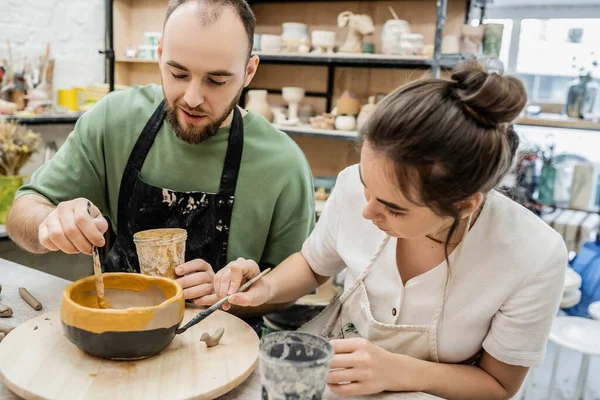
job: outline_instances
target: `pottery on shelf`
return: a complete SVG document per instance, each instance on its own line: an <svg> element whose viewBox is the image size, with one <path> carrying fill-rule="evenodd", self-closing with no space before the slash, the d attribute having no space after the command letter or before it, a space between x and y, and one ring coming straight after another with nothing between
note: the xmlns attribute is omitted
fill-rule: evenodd
<svg viewBox="0 0 600 400"><path fill-rule="evenodd" d="M455 54L460 52L460 41L459 37L450 35L447 35L443 37L442 43L442 47L441 49L443 54Z"/></svg>
<svg viewBox="0 0 600 400"><path fill-rule="evenodd" d="M375 29L371 17L365 14L355 14L349 11L345 11L338 15L338 27L342 28L348 25L348 33L345 41L339 49L338 52L343 53L362 53L362 48L363 36L373 33Z"/></svg>
<svg viewBox="0 0 600 400"><path fill-rule="evenodd" d="M303 103L298 106L298 118L301 124L308 124L310 123L310 119L316 115L315 107L311 104L309 104Z"/></svg>
<svg viewBox="0 0 600 400"><path fill-rule="evenodd" d="M350 115L355 116L359 114L360 110L360 101L356 98L357 97L348 91L345 91L339 99L338 99L336 107L337 111L337 115Z"/></svg>
<svg viewBox="0 0 600 400"><path fill-rule="evenodd" d="M260 43L261 35L256 33L253 36L253 45L252 50L255 51L260 51L261 49L261 41Z"/></svg>
<svg viewBox="0 0 600 400"><path fill-rule="evenodd" d="M269 53L277 53L281 51L282 40L280 35L262 34L260 40L260 48L262 52Z"/></svg>
<svg viewBox="0 0 600 400"><path fill-rule="evenodd" d="M310 50L310 38L307 25L302 23L288 22L282 24L283 31L281 37L281 51L291 53L308 53Z"/></svg>
<svg viewBox="0 0 600 400"><path fill-rule="evenodd" d="M482 51L484 55L497 58L500 56L500 52L502 43L502 38L504 26L501 24L490 24L484 24L484 33L482 41Z"/></svg>
<svg viewBox="0 0 600 400"><path fill-rule="evenodd" d="M402 43L403 38L410 33L410 26L407 21L394 19L386 21L384 25L381 36L382 54L399 55L403 54Z"/></svg>
<svg viewBox="0 0 600 400"><path fill-rule="evenodd" d="M376 107L376 96L370 96L367 104L363 105L357 118L357 129L360 130L364 125Z"/></svg>
<svg viewBox="0 0 600 400"><path fill-rule="evenodd" d="M98 308L98 298L96 294L95 277L91 276L73 282L64 289L60 309L61 320L65 336L80 349L90 355L106 359L131 360L146 358L159 353L172 341L184 316L185 306L182 287L173 279L131 273L104 273L103 277L105 292L105 298L111 308L105 309Z"/></svg>
<svg viewBox="0 0 600 400"><path fill-rule="evenodd" d="M597 104L598 100L600 97L600 86L594 82L590 73L582 73L578 78L570 83L567 93L567 97L564 108L564 111L569 117L582 119L589 115L595 114L600 108L600 104Z"/></svg>
<svg viewBox="0 0 600 400"><path fill-rule="evenodd" d="M328 113L324 113L324 114L314 117L310 119L311 127L317 129L333 130L335 126L335 119L337 119L333 115Z"/></svg>
<svg viewBox="0 0 600 400"><path fill-rule="evenodd" d="M422 34L414 33L410 33L403 36L401 43L401 49L402 55L420 55L423 50L424 44L424 37Z"/></svg>
<svg viewBox="0 0 600 400"><path fill-rule="evenodd" d="M468 25L464 25L461 27L460 50L461 53L479 53L481 48L482 41L484 33L484 25L474 26Z"/></svg>
<svg viewBox="0 0 600 400"><path fill-rule="evenodd" d="M311 35L312 41L313 51L311 52L320 54L325 53L333 53L336 41L336 32L332 31L318 30L314 30Z"/></svg>
<svg viewBox="0 0 600 400"><path fill-rule="evenodd" d="M351 131L355 129L356 127L356 119L354 116L350 115L340 115L336 117L335 122L335 128L338 130L347 131Z"/></svg>
<svg viewBox="0 0 600 400"><path fill-rule="evenodd" d="M266 118L269 122L273 122L273 113L271 108L267 100L267 96L268 94L267 90L249 90L247 94L248 96L248 101L245 108L251 111L261 115Z"/></svg>
<svg viewBox="0 0 600 400"><path fill-rule="evenodd" d="M288 103L288 118L284 123L288 125L295 125L299 123L298 114L298 106L300 102L304 99L305 93L305 89L297 87L283 87L282 90L282 96L284 100Z"/></svg>

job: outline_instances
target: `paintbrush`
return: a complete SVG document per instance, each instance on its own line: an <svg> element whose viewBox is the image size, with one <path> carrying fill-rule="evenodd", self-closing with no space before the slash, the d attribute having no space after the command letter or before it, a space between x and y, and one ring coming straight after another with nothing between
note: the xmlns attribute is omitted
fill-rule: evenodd
<svg viewBox="0 0 600 400"><path fill-rule="evenodd" d="M99 308L103 309L110 308L109 304L107 302L104 297L104 285L102 275L101 265L98 251L97 247L92 244L92 249L94 272L95 278L96 290L98 298L98 302ZM88 199L87 208L88 213L92 218L91 209L91 203Z"/></svg>
<svg viewBox="0 0 600 400"><path fill-rule="evenodd" d="M184 326L176 330L176 335L184 332L191 327L195 325L206 318L210 315L217 310L221 308L222 305L228 301L231 295L228 295L207 309L203 311L198 314ZM269 272L271 271L271 268L268 268L262 272L240 287L236 293L244 292L253 284L260 279Z"/></svg>

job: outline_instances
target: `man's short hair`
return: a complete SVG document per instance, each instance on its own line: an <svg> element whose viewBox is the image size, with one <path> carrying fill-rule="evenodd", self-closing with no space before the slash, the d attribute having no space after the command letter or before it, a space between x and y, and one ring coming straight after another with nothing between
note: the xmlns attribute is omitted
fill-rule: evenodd
<svg viewBox="0 0 600 400"><path fill-rule="evenodd" d="M164 22L163 29L172 13L180 6L191 1L195 1L199 7L199 16L202 20L203 24L210 24L216 21L220 16L224 8L229 7L234 10L241 20L244 26L248 39L249 46L248 51L249 58L252 51L256 20L253 12L246 0L170 0L168 4L167 10Z"/></svg>

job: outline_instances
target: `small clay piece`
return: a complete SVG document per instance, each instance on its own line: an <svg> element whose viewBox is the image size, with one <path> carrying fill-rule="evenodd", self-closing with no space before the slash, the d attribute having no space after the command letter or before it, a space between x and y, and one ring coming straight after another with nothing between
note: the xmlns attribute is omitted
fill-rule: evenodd
<svg viewBox="0 0 600 400"><path fill-rule="evenodd" d="M332 115L332 114L326 113L321 115L310 119L311 125L313 128L318 129L327 129L331 130L334 129L335 120L335 116Z"/></svg>
<svg viewBox="0 0 600 400"><path fill-rule="evenodd" d="M0 333L8 334L10 332L14 329L13 327L5 324L0 323Z"/></svg>
<svg viewBox="0 0 600 400"><path fill-rule="evenodd" d="M218 345L224 333L224 328L220 327L212 334L214 335L209 335L207 332L203 333L200 339L200 340L205 342L208 348L213 347Z"/></svg>
<svg viewBox="0 0 600 400"><path fill-rule="evenodd" d="M13 312L11 308L1 303L0 304L0 317L11 317L13 314Z"/></svg>
<svg viewBox="0 0 600 400"><path fill-rule="evenodd" d="M22 298L35 310L38 311L42 309L42 306L40 302L30 294L26 288L19 288L19 293Z"/></svg>

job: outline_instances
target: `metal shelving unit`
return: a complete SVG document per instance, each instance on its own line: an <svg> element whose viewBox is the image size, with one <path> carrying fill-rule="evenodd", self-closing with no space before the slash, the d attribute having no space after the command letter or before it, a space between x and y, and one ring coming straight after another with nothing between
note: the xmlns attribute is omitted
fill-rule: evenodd
<svg viewBox="0 0 600 400"><path fill-rule="evenodd" d="M267 64L327 66L327 85L326 92L308 94L327 98L327 109L331 109L334 85L335 67L383 68L402 68L431 69L435 77L439 76L442 69L454 67L458 61L462 59L462 55L454 55L448 56L441 53L442 38L445 25L448 0L436 0L436 18L434 48L433 58L407 57L387 57L379 55L372 56L368 55L359 56L323 55L319 56L305 55L264 54L260 56L261 62ZM106 79L110 91L114 90L115 78L114 70L115 66L114 36L113 27L113 0L106 0L106 49L99 51L106 57ZM303 2L317 2L342 1L340 0L249 0L250 6L262 3ZM486 0L466 0L466 20L470 20L470 13L474 5L482 8L482 16ZM374 2L380 0L361 0Z"/></svg>

